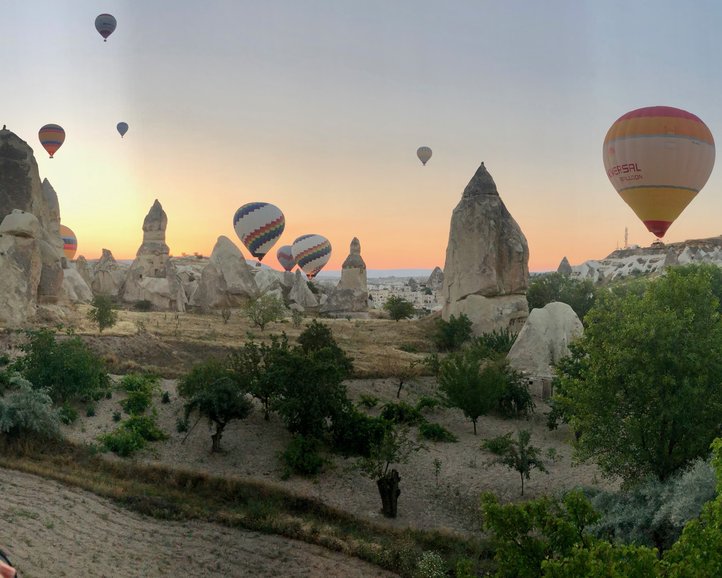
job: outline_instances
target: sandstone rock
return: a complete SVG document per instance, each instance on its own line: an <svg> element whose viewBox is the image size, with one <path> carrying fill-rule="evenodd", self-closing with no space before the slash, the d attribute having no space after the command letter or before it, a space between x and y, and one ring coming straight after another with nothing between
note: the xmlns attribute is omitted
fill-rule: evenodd
<svg viewBox="0 0 722 578"><path fill-rule="evenodd" d="M583 334L583 325L571 307L565 303L553 302L540 309L533 309L518 336L507 357L512 367L535 377L549 377L553 375L552 366L569 354L568 344Z"/></svg>
<svg viewBox="0 0 722 578"><path fill-rule="evenodd" d="M557 272L564 276L568 276L572 274L572 268L566 256L564 256L560 263L558 267Z"/></svg>
<svg viewBox="0 0 722 578"><path fill-rule="evenodd" d="M251 268L246 262L240 250L231 240L224 236L220 236L217 241L210 257L210 263L216 267L224 279L225 289L230 295L240 298L244 301L249 298L256 298L259 292Z"/></svg>
<svg viewBox="0 0 722 578"><path fill-rule="evenodd" d="M59 248L54 242L50 242L44 239L39 240L39 244L43 266L42 267L40 281L38 287L38 303L57 303L60 298L64 297L63 288L63 261L59 254Z"/></svg>
<svg viewBox="0 0 722 578"><path fill-rule="evenodd" d="M506 208L499 195L494 181L482 163L464 191L460 202L453 211L447 248L442 293L443 303L442 318L448 320L450 316L465 313L473 320L475 333L488 330L482 328L501 329L517 323L526 316L528 308L524 294L528 285L528 246L521 229ZM496 306L489 300L501 299Z"/></svg>
<svg viewBox="0 0 722 578"><path fill-rule="evenodd" d="M426 283L427 287L434 291L438 291L442 289L444 280L444 274L442 269L437 266L432 272Z"/></svg>
<svg viewBox="0 0 722 578"><path fill-rule="evenodd" d="M117 296L118 292L124 281L127 271L118 264L114 258L110 250L103 248L101 257L95 265L93 269L93 275L91 287L95 295L100 295Z"/></svg>
<svg viewBox="0 0 722 578"><path fill-rule="evenodd" d="M45 225L45 228L49 231L54 233L60 237L60 224L61 220L59 203L56 191L54 189L46 177L41 183L44 196L48 209L48 221Z"/></svg>
<svg viewBox="0 0 722 578"><path fill-rule="evenodd" d="M167 274L166 269L170 251L168 246L165 242L165 236L167 224L167 216L157 198L150 209L143 222L143 241L136 254L136 258L131 266L131 270L139 271L143 277L165 278Z"/></svg>
<svg viewBox="0 0 722 578"><path fill-rule="evenodd" d="M280 291L282 295L282 276L279 272L268 269L259 269L255 272L254 279L258 289L259 295L263 295L272 292L276 293Z"/></svg>
<svg viewBox="0 0 722 578"><path fill-rule="evenodd" d="M297 308L303 308L300 310L307 310L316 308L319 306L319 302L315 294L309 289L306 278L301 272L297 270L294 277L294 282L288 296L289 303L297 305Z"/></svg>
<svg viewBox="0 0 722 578"><path fill-rule="evenodd" d="M320 313L333 316L345 315L349 313L364 313L368 311L368 291L366 265L360 253L361 249L359 239L354 237L350 245L350 252L342 266L341 279L335 288L321 304Z"/></svg>
<svg viewBox="0 0 722 578"><path fill-rule="evenodd" d="M28 237L20 237L8 235L0 235L0 294L1 298L0 307L0 323L7 326L21 326L36 314L37 303L37 289L39 284L42 267L42 260L38 240Z"/></svg>
<svg viewBox="0 0 722 578"><path fill-rule="evenodd" d="M81 255L82 256L77 257L74 264L76 270L79 274L84 280L88 286L91 286L92 278L92 272L85 257Z"/></svg>
<svg viewBox="0 0 722 578"><path fill-rule="evenodd" d="M18 209L15 209L4 217L0 225L0 234L36 239L42 239L42 225L35 215Z"/></svg>
<svg viewBox="0 0 722 578"><path fill-rule="evenodd" d="M63 285L66 294L70 301L76 303L87 303L91 302L93 298L93 294L89 285L80 273L75 267L71 266L63 270Z"/></svg>

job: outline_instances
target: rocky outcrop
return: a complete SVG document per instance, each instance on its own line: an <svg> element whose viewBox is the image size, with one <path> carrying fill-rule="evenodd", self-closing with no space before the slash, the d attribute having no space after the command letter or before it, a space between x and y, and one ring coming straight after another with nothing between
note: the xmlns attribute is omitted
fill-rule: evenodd
<svg viewBox="0 0 722 578"><path fill-rule="evenodd" d="M500 197L493 179L482 163L464 191L460 202L453 211L447 248L442 293L443 306L442 316L446 321L453 315L466 314L471 320L474 333L479 334L497 329L521 327L528 314L528 307L524 293L528 285L528 248L526 239L519 226L508 211Z"/></svg>
<svg viewBox="0 0 722 578"><path fill-rule="evenodd" d="M136 258L130 268L137 270L145 277L165 278L167 274L166 269L170 251L165 241L165 237L168 219L166 214L158 200L156 199L150 209L143 222L143 241L137 252Z"/></svg>
<svg viewBox="0 0 722 578"><path fill-rule="evenodd" d="M297 270L293 278L293 283L288 296L289 308L303 311L318 308L319 304L319 300L309 287L305 276L302 275L301 271Z"/></svg>
<svg viewBox="0 0 722 578"><path fill-rule="evenodd" d="M191 305L199 307L203 310L221 307L238 307L257 297L259 293L251 268L246 262L240 250L231 240L224 236L220 236L217 241L211 254L209 262L203 270L197 287L191 299Z"/></svg>
<svg viewBox="0 0 722 578"><path fill-rule="evenodd" d="M92 291L96 295L101 295L116 296L126 277L127 269L121 267L114 258L110 250L103 248L101 258L94 264L91 286Z"/></svg>
<svg viewBox="0 0 722 578"><path fill-rule="evenodd" d="M512 367L533 377L544 377L551 378L553 374L552 366L569 354L569 344L583 334L583 327L578 317L570 306L561 302L552 302L541 308L532 310L509 353L507 357Z"/></svg>
<svg viewBox="0 0 722 578"><path fill-rule="evenodd" d="M360 241L355 236L350 243L350 252L342 265L341 278L337 285L320 308L322 314L333 316L346 315L350 313L356 314L368 312L368 291L366 266L361 254Z"/></svg>
<svg viewBox="0 0 722 578"><path fill-rule="evenodd" d="M92 272L85 257L81 255L76 259L74 264L77 271L84 280L88 286L91 286L92 280Z"/></svg>
<svg viewBox="0 0 722 578"><path fill-rule="evenodd" d="M558 273L565 276L568 276L572 274L572 269L570 264L566 256L564 256L557 269Z"/></svg>
<svg viewBox="0 0 722 578"><path fill-rule="evenodd" d="M76 303L87 303L91 302L93 298L93 294L89 285L76 268L71 265L63 270L63 286L66 294L70 301Z"/></svg>
<svg viewBox="0 0 722 578"><path fill-rule="evenodd" d="M11 131L2 128L0 132L0 222L5 222L6 216L11 218L5 225L6 244L12 242L16 247L7 249L16 256L26 251L29 245L33 245L32 253L40 255L40 277L26 280L33 288L28 292L19 292L31 296L33 302L21 307L21 311L35 311L36 304L55 304L63 297L62 244L59 234L59 209L57 197L51 189L46 193L40 180L37 164L31 148ZM15 313L0 314L6 317L19 318ZM33 243L20 242L16 239L34 239ZM28 220L23 214L29 214L35 217L35 221ZM33 231L21 230L26 225L32 226ZM7 274L14 278L17 272ZM27 267L20 268L29 273Z"/></svg>
<svg viewBox="0 0 722 578"><path fill-rule="evenodd" d="M442 269L437 266L433 270L425 285L433 291L440 291L443 287L444 277L444 273Z"/></svg>

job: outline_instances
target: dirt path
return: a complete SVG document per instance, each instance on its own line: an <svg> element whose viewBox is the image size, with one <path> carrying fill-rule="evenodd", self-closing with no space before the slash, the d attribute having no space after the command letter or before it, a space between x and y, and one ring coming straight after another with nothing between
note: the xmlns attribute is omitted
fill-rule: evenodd
<svg viewBox="0 0 722 578"><path fill-rule="evenodd" d="M0 468L0 543L26 578L74 576L100 577L211 576L225 577L330 576L358 577L375 576L393 576L365 562L298 541L201 522L169 522L156 520L125 510L94 494L31 475Z"/></svg>

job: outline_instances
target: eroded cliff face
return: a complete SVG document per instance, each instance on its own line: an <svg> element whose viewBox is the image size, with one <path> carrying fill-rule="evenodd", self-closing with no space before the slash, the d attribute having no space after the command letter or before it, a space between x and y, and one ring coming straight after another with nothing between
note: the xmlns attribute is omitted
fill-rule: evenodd
<svg viewBox="0 0 722 578"><path fill-rule="evenodd" d="M528 314L528 308L524 294L528 285L528 246L524 234L502 201L492 177L482 163L463 192L462 197L452 214L443 278L442 296L444 303L442 315L447 321L451 315L466 314L472 321L474 330L477 334L496 329L521 326Z"/></svg>

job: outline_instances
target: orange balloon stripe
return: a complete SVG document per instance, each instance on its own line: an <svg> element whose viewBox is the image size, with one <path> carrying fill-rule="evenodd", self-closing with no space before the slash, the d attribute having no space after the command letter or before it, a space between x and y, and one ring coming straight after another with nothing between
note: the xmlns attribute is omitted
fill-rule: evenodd
<svg viewBox="0 0 722 578"><path fill-rule="evenodd" d="M686 137L705 142L714 145L714 140L710 131L706 125L700 121L685 118L673 117L642 117L618 121L612 126L606 136L604 143L606 145L611 141L619 139L657 136Z"/></svg>
<svg viewBox="0 0 722 578"><path fill-rule="evenodd" d="M632 187L618 192L620 195L642 221L674 221L694 198L697 194L697 191L682 188L662 187Z"/></svg>

